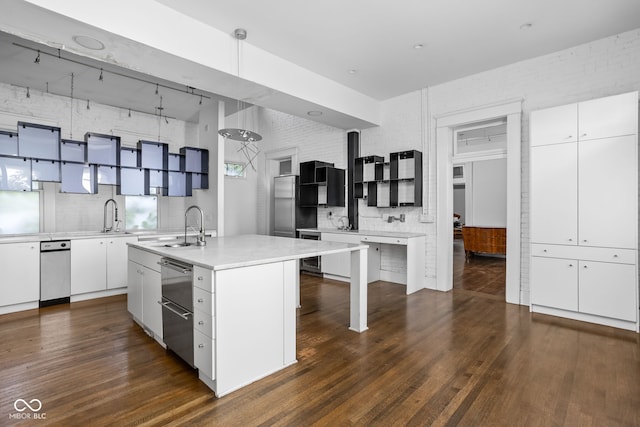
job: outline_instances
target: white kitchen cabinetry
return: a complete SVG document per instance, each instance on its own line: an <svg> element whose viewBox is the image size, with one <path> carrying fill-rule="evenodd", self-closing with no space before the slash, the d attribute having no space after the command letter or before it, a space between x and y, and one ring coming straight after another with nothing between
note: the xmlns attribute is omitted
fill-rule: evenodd
<svg viewBox="0 0 640 427"><path fill-rule="evenodd" d="M39 242L29 242L25 243L14 243L0 244L0 270L2 273L2 278L0 281L0 314L6 313L23 309L36 308L40 297L39 271L40 261L40 253ZM13 308L9 307L17 304L30 304L33 306L27 307Z"/></svg>
<svg viewBox="0 0 640 427"><path fill-rule="evenodd" d="M96 292L100 292L113 289L123 288L127 287L127 243L137 241L137 237L133 236L115 236L117 237L76 239L72 240L71 247L71 295L77 295Z"/></svg>
<svg viewBox="0 0 640 427"><path fill-rule="evenodd" d="M129 248L128 273L128 298L127 302L128 310L133 316L135 321L145 328L158 342L162 343L163 332L162 325L162 306L157 302L161 300L161 287L160 256L134 248Z"/></svg>
<svg viewBox="0 0 640 427"><path fill-rule="evenodd" d="M531 286L531 310L638 331L637 229L638 207L638 165L637 138L638 116L638 92L626 94L532 112L531 117L530 188Z"/></svg>
<svg viewBox="0 0 640 427"><path fill-rule="evenodd" d="M193 271L193 298L194 314L193 318L194 330L194 366L199 369L199 373L212 381L216 379L215 372L215 299L213 273L212 271L198 266L194 266Z"/></svg>
<svg viewBox="0 0 640 427"><path fill-rule="evenodd" d="M107 288L106 243L105 239L82 239L72 240L71 245L71 295L75 295L101 291L105 291Z"/></svg>

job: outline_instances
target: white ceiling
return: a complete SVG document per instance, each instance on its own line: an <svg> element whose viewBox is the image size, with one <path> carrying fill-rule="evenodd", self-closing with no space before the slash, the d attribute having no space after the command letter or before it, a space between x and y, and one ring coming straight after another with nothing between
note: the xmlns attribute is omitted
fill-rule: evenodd
<svg viewBox="0 0 640 427"><path fill-rule="evenodd" d="M486 0L482 1L442 0L400 0L393 2L378 0L324 0L312 3L298 0L155 0L160 4L230 35L236 27L248 30L247 43L376 100L381 100L519 61L557 51L640 27L640 0ZM56 59L55 39L49 37L45 46L0 32L0 82L46 91L47 81L50 92L69 96L71 71L75 79L74 97L150 113L158 112L159 96L155 94L154 82L168 87L160 89L167 116L192 121L201 107L198 94L203 94L204 105L221 98L214 93L216 87L229 86L229 81L214 79L218 74L199 71L209 86L208 92L197 88L195 97L186 93L190 91L184 83L167 81L120 66L116 60L101 62L75 54L79 49L63 49L61 55L91 65L87 67ZM49 13L51 25L58 27L40 31L59 37L87 33L87 27L68 19L55 18L54 13L39 10L23 0L10 0L13 8L4 22L0 17L0 29L19 28L15 33L37 41L37 28L30 28L18 11L37 16L40 20ZM353 122L329 113L317 119L306 114L314 106L294 97L279 97L267 89L265 97L272 96L271 105L266 98L262 105L278 109L287 99L292 104L283 111L346 128ZM53 55L41 55L40 64L33 64L39 48ZM125 79L117 74L132 75L139 80ZM98 80L100 67L104 69L104 80ZM145 50L136 50L129 55L143 55ZM186 72L181 70L170 75L183 76ZM144 10L135 18L145 20ZM424 45L420 50L412 47L418 43ZM529 29L520 29L526 23L531 24ZM192 40L196 46L204 41ZM127 47L120 42L117 49Z"/></svg>

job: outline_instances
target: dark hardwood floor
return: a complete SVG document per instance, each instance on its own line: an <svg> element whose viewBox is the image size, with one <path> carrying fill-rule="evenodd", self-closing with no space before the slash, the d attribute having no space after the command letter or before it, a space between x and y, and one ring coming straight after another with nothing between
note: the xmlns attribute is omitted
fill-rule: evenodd
<svg viewBox="0 0 640 427"><path fill-rule="evenodd" d="M0 425L111 426L213 425L220 426L288 425L293 426L401 425L522 426L640 426L640 345L637 333L530 313L527 307L514 306L481 293L458 290L446 293L424 290L407 297L403 286L379 281L369 285L369 331L359 334L348 330L348 285L303 275L301 308L298 319L297 364L219 399L197 379L196 373L159 346L129 319L124 296L114 297L0 316ZM14 401L40 399L45 420L15 420Z"/></svg>
<svg viewBox="0 0 640 427"><path fill-rule="evenodd" d="M506 258L502 257L477 255L473 254L465 261L464 245L462 239L454 239L453 248L453 287L456 289L490 295L505 302Z"/></svg>

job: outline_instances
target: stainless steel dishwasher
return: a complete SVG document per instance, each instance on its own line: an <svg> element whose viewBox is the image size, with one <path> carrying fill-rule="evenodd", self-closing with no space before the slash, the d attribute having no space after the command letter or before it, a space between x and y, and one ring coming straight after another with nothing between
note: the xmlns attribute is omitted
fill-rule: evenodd
<svg viewBox="0 0 640 427"><path fill-rule="evenodd" d="M70 282L70 253L71 245L70 240L61 240L59 241L43 241L40 245L40 301L39 306L42 307L56 304L69 303L71 287Z"/></svg>
<svg viewBox="0 0 640 427"><path fill-rule="evenodd" d="M169 258L162 258L160 263L161 267L162 301L158 301L162 306L163 340L167 347L193 367L194 363L193 334L193 289L192 280L193 274L191 265L185 264Z"/></svg>

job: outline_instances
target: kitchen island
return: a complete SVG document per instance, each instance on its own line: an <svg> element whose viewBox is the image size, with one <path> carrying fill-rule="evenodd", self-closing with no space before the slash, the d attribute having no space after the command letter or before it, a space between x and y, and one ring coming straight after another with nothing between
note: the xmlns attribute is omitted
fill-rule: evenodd
<svg viewBox="0 0 640 427"><path fill-rule="evenodd" d="M159 278L156 267L161 257L193 266L193 335L194 365L198 370L199 378L220 397L296 362L296 293L299 282L298 259L331 254L341 254L351 258L350 329L360 333L366 330L367 285L366 281L367 261L367 246L258 235L244 235L208 239L206 246L168 247L161 242L141 242L129 244L129 310L137 321L162 344L162 318L158 324Z"/></svg>

